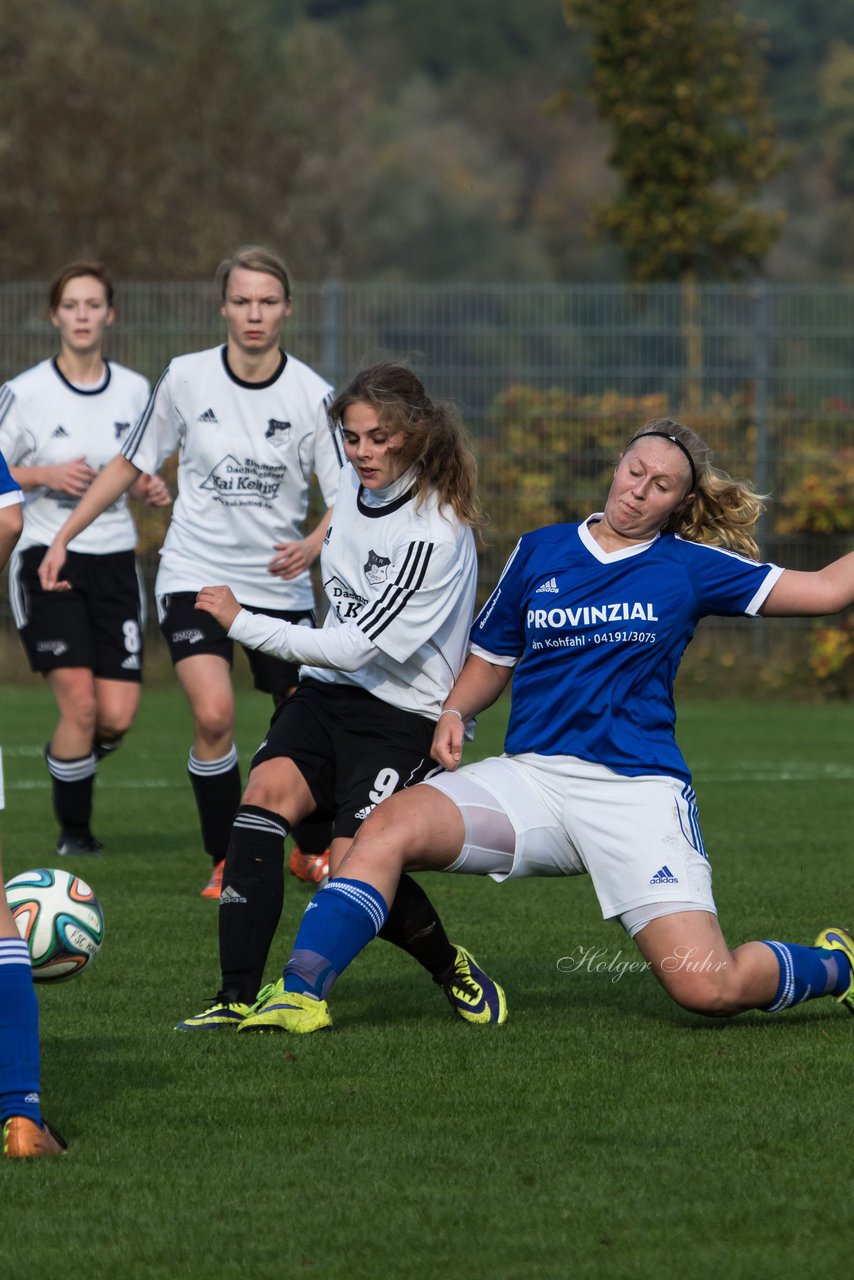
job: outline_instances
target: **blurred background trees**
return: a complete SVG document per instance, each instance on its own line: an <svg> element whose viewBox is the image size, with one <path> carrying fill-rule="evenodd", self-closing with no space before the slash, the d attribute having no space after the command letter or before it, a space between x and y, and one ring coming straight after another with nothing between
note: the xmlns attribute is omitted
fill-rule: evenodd
<svg viewBox="0 0 854 1280"><path fill-rule="evenodd" d="M224 248L246 239L268 241L283 249L301 279L615 280L638 266L631 244L590 240L590 208L615 200L619 181L608 160L615 140L588 96L590 30L567 28L559 0L365 0L254 0L250 6L212 0L0 0L0 279L43 278L72 254L98 252L126 279L184 279L211 273ZM774 178L762 156L742 167L742 177L769 178L754 211L753 236L785 210L787 222L765 265L772 278L846 279L854 275L854 241L850 195L854 174L854 57L848 0L738 0L737 10L764 27L730 27L731 46L748 61L759 93L765 78L781 149L789 148L791 164ZM698 109L707 110L716 88L705 75L693 84ZM600 0L574 7L625 12L627 0Z"/></svg>

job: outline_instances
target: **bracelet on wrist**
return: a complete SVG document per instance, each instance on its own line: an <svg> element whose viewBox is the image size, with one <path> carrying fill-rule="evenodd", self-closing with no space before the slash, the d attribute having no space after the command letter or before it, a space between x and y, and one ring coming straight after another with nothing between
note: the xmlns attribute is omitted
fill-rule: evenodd
<svg viewBox="0 0 854 1280"><path fill-rule="evenodd" d="M445 714L450 713L455 715L465 724L465 719L461 712L455 708L447 707L440 712L440 717Z"/></svg>

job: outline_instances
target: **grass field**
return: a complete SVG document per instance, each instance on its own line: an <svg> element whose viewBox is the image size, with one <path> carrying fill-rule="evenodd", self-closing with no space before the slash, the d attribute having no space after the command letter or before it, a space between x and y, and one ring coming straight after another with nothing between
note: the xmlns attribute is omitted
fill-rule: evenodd
<svg viewBox="0 0 854 1280"><path fill-rule="evenodd" d="M196 896L206 877L187 777L188 717L177 689L146 692L134 734L100 773L95 830L106 844L105 858L74 866L98 891L108 923L104 950L90 970L67 984L40 989L45 1113L71 1143L65 1160L0 1164L0 1277L269 1277L524 1280L600 1277L802 1277L849 1265L854 1210L843 1159L852 1137L850 1097L854 1020L828 1000L776 1017L755 1014L715 1023L676 1009L647 972L619 972L635 955L616 926L603 924L587 880L529 882L500 887L482 880L426 877L453 938L464 941L507 988L511 1016L504 1028L473 1028L454 1020L441 994L407 958L377 942L357 961L333 992L334 1035L298 1038L177 1035L171 1026L217 989L215 907ZM852 708L720 702L683 706L679 734L693 768L721 917L731 943L766 936L808 942L824 924L851 922ZM8 776L3 848L7 874L54 862L48 787L41 752L54 721L50 698L42 687L0 687L0 732ZM310 891L289 877L284 916L270 972L275 977ZM241 699L239 746L245 763L266 724L265 700L247 692ZM486 753L500 741L500 712L484 718L477 750Z"/></svg>

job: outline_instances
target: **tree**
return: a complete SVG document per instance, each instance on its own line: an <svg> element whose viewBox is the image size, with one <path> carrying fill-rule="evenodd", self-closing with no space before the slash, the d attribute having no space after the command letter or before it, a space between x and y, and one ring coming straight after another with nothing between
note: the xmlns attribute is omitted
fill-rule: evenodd
<svg viewBox="0 0 854 1280"><path fill-rule="evenodd" d="M763 95L758 37L727 0L578 0L562 0L568 23L583 26L590 32L590 90L600 116L611 125L613 144L609 160L620 178L619 191L593 208L594 227L611 237L622 250L630 277L642 281L679 281L683 289L683 316L691 401L699 398L702 346L697 285L700 280L727 278L757 271L781 231L782 215L759 210L751 201L784 160L775 145L775 130Z"/></svg>
<svg viewBox="0 0 854 1280"><path fill-rule="evenodd" d="M775 132L762 91L759 59L745 22L726 0L656 0L563 0L569 21L584 23L591 31L591 90L600 115L610 123L614 138L610 159L622 182L618 194L597 206L596 221L621 245L633 278L641 280L681 280L690 272L701 278L728 278L757 268L779 234L782 219L748 203L783 160L775 147Z"/></svg>

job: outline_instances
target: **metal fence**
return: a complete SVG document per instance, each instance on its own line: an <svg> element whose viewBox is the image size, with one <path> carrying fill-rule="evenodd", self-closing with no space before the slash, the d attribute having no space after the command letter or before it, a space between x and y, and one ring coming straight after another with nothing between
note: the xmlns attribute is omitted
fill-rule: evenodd
<svg viewBox="0 0 854 1280"><path fill-rule="evenodd" d="M413 362L434 394L457 400L472 430L481 461L483 496L492 520L482 574L486 589L520 532L539 523L581 516L601 503L620 443L636 425L654 415L680 416L705 434L725 468L750 477L773 498L760 529L764 552L792 567L811 567L849 548L854 520L854 437L852 433L854 289L763 284L713 285L687 294L677 286L560 285L369 284L329 282L299 287L284 345L337 384L358 367L386 355ZM108 354L155 379L173 355L215 344L224 332L212 287L193 283L123 284ZM46 287L40 283L0 284L0 376L3 380L53 353L57 343L45 309ZM740 624L718 624L725 636Z"/></svg>

